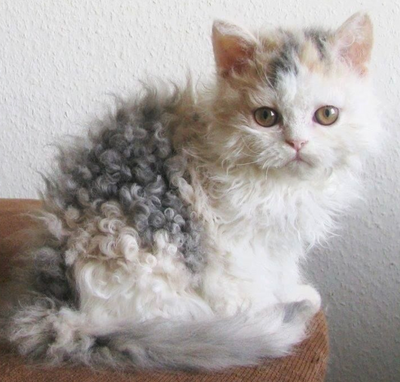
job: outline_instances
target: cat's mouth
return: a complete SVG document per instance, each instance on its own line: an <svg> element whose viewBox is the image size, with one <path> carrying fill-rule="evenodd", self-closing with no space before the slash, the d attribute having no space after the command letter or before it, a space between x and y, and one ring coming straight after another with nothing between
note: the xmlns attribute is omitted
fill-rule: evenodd
<svg viewBox="0 0 400 382"><path fill-rule="evenodd" d="M284 167L292 163L298 164L303 163L307 164L307 165L311 166L311 164L306 160L298 153L296 153L296 155L285 164Z"/></svg>

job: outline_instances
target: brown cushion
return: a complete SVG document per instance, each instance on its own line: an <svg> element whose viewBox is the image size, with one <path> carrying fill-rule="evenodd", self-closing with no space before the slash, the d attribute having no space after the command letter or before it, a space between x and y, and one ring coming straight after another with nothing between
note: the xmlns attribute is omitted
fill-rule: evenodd
<svg viewBox="0 0 400 382"><path fill-rule="evenodd" d="M234 368L228 371L215 373L157 372L147 372L125 373L109 370L97 372L85 367L61 367L45 369L27 365L25 360L19 356L11 352L7 345L0 346L0 381L5 382L17 381L54 382L104 382L109 381L122 382L126 381L143 382L184 382L188 381L213 382L265 381L270 382L319 382L324 381L328 357L328 339L326 321L323 312L319 312L311 325L309 338L297 347L293 355L283 358L267 362L257 367L242 367ZM14 200L0 199L0 289L5 280L9 278L10 265L10 259L19 249L24 242L24 235L21 230L29 227L33 224L26 213L40 207L40 202L32 200Z"/></svg>

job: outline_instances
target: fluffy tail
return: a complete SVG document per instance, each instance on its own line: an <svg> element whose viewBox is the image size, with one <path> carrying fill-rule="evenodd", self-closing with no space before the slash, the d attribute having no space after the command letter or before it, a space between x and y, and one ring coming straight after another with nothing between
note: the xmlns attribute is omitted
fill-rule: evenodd
<svg viewBox="0 0 400 382"><path fill-rule="evenodd" d="M216 370L232 366L257 364L262 358L273 358L287 354L293 345L302 340L306 334L306 324L315 312L315 307L308 300L287 304L282 304L251 317L244 313L226 318L213 318L200 322L176 321L157 319L141 323L119 323L112 326L96 327L88 325L86 318L83 314L66 307L58 309L52 300L44 298L18 311L9 323L8 339L17 346L20 352L34 360L52 364L58 364L63 362L87 364L93 366L111 366L115 368L172 368L202 370Z"/></svg>

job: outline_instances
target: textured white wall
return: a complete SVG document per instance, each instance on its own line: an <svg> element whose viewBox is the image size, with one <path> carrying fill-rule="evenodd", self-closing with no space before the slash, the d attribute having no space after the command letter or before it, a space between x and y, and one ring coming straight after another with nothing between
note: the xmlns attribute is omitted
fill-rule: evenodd
<svg viewBox="0 0 400 382"><path fill-rule="evenodd" d="M335 27L357 10L367 10L372 17L376 28L376 44L374 59L377 91L382 101L381 115L386 121L388 135L382 157L370 161L366 175L366 202L359 204L349 218L344 219L340 237L332 240L326 248L316 250L307 265L310 275L322 292L328 311L333 351L329 381L400 381L400 326L399 309L400 185L399 165L400 119L400 64L399 60L400 6L396 1L357 0L311 1L289 0L234 0L230 1L136 0L1 0L0 7L0 197L35 197L42 184L38 172L49 170L53 153L50 144L64 134L83 134L93 116L100 115L105 106L111 103L110 93L126 93L134 90L146 75L182 80L189 67L196 78L205 79L213 70L212 50L209 38L212 20L217 17L239 20L248 25L309 25L315 23Z"/></svg>

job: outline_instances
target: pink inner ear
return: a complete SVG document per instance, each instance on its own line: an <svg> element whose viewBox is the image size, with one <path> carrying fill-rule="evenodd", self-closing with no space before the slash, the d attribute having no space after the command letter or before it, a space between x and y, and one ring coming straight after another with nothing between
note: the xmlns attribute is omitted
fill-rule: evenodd
<svg viewBox="0 0 400 382"><path fill-rule="evenodd" d="M218 29L214 27L213 34L213 47L217 66L221 75L226 76L233 71L239 73L243 71L249 59L253 56L254 50L254 45L239 35L227 34L221 33Z"/></svg>
<svg viewBox="0 0 400 382"><path fill-rule="evenodd" d="M349 63L362 75L367 74L367 66L370 60L373 43L373 27L370 18L366 15L361 15L357 14L344 23L337 33L336 38L336 42L339 46L339 53L342 58Z"/></svg>
<svg viewBox="0 0 400 382"><path fill-rule="evenodd" d="M234 45L226 49L223 53L220 58L218 66L222 69L222 74L226 75L233 71L237 73L241 73L244 69L248 61L251 57L254 51L248 47L238 45Z"/></svg>
<svg viewBox="0 0 400 382"><path fill-rule="evenodd" d="M360 71L360 74L366 74L367 70L367 66L365 65L369 62L370 56L370 52L363 44L359 44L355 43L353 45L347 54L347 58L353 65L355 67Z"/></svg>

